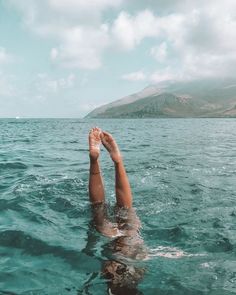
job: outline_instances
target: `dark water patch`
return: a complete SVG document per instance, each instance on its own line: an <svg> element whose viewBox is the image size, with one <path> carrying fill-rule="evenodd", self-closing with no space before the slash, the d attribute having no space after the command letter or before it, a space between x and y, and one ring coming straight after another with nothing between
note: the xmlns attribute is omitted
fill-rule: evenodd
<svg viewBox="0 0 236 295"><path fill-rule="evenodd" d="M199 183L190 183L189 186L191 190L191 193L195 195L200 194L204 191L200 186Z"/></svg>
<svg viewBox="0 0 236 295"><path fill-rule="evenodd" d="M224 224L222 220L219 218L213 218L212 224L213 228L217 228L215 229L220 228L224 228Z"/></svg>
<svg viewBox="0 0 236 295"><path fill-rule="evenodd" d="M221 253L219 252L226 253L231 252L233 251L235 247L227 237L226 237L222 234L217 233L213 234L209 232L210 233L205 233L201 238L201 239L203 242L204 248L208 251L206 252L215 253Z"/></svg>
<svg viewBox="0 0 236 295"><path fill-rule="evenodd" d="M236 217L236 210L233 210L230 214L230 216L235 217Z"/></svg>
<svg viewBox="0 0 236 295"><path fill-rule="evenodd" d="M0 163L0 169L2 170L6 170L10 169L15 170L13 169L18 170L25 170L29 167L28 166L21 162L7 162L5 163Z"/></svg>
<svg viewBox="0 0 236 295"><path fill-rule="evenodd" d="M19 204L18 208L10 208L14 210L18 209L17 210L17 212L23 217L28 221L26 222L32 223L39 224L37 225L44 224L54 224L54 223L51 219L47 217L42 215L42 213L38 212L34 212L36 211L36 207L35 205L35 210L33 211L30 210L29 207L24 204Z"/></svg>
<svg viewBox="0 0 236 295"><path fill-rule="evenodd" d="M88 152L89 149L87 148L78 148L78 151L85 152L89 153Z"/></svg>
<svg viewBox="0 0 236 295"><path fill-rule="evenodd" d="M75 167L73 166L80 167L80 163L70 163L69 166ZM86 169L86 171L87 171L87 170Z"/></svg>
<svg viewBox="0 0 236 295"><path fill-rule="evenodd" d="M6 291L0 290L0 295L19 295L16 293Z"/></svg>
<svg viewBox="0 0 236 295"><path fill-rule="evenodd" d="M44 167L44 165L35 163L36 164L31 165L36 168L40 168Z"/></svg>
<svg viewBox="0 0 236 295"><path fill-rule="evenodd" d="M78 144L79 142L79 140L68 140L70 141L65 141L62 143L67 144Z"/></svg>
<svg viewBox="0 0 236 295"><path fill-rule="evenodd" d="M169 241L177 243L178 242L182 241L183 239L187 239L187 235L183 227L181 226L173 226L175 227L165 228L157 228L150 230L144 230L142 231L146 234L145 235L150 237L150 239L153 235L157 241Z"/></svg>
<svg viewBox="0 0 236 295"><path fill-rule="evenodd" d="M22 250L24 254L35 256L39 256L49 254L61 258L67 262L72 267L78 269L86 268L87 272L89 269L91 270L94 271L94 268L90 268L90 266L94 267L96 258L91 258L84 253L80 251L70 250L60 246L55 246L51 245L28 234L22 231L16 230L8 230L6 231L0 232L0 246L5 247L20 249Z"/></svg>
<svg viewBox="0 0 236 295"><path fill-rule="evenodd" d="M20 124L25 125L29 123L30 122L23 120L19 120L21 121L17 120L15 121L8 121L7 124L18 125L22 125Z"/></svg>
<svg viewBox="0 0 236 295"><path fill-rule="evenodd" d="M71 124L83 124L81 125L86 124L91 122L89 121L87 121L83 119L84 120L77 119L79 120L73 121L71 121Z"/></svg>
<svg viewBox="0 0 236 295"><path fill-rule="evenodd" d="M32 141L32 139L26 138L21 138L23 139L18 139L12 140L9 142L16 143L31 143Z"/></svg>
<svg viewBox="0 0 236 295"><path fill-rule="evenodd" d="M18 207L19 210L18 203L19 205L19 200L16 198L12 199L0 199L0 211L6 211L4 210L10 209L14 210Z"/></svg>
<svg viewBox="0 0 236 295"><path fill-rule="evenodd" d="M9 185L4 184L0 184L0 191L3 192L7 190L8 188L9 190ZM11 178L12 178L12 177L11 176Z"/></svg>
<svg viewBox="0 0 236 295"><path fill-rule="evenodd" d="M75 209L74 205L72 205L72 204L68 199L60 197L58 197L51 203L49 203L49 205L52 210L65 213L69 211L70 213L70 211Z"/></svg>
<svg viewBox="0 0 236 295"><path fill-rule="evenodd" d="M83 214L90 214L86 210L77 203L77 205L75 200L70 200L66 199L66 197L58 197L53 200L49 202L48 203L49 208L55 212L59 212L65 214L68 218L73 219L74 219L78 218L78 222L79 224L80 220L83 216ZM87 207L88 206L84 207L87 208Z"/></svg>
<svg viewBox="0 0 236 295"><path fill-rule="evenodd" d="M204 191L199 188L193 188L195 189L191 189L191 194L196 195L200 194Z"/></svg>

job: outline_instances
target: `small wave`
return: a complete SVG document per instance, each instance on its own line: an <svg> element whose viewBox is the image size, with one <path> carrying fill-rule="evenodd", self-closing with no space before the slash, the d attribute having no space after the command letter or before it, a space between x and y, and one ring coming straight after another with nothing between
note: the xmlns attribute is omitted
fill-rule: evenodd
<svg viewBox="0 0 236 295"><path fill-rule="evenodd" d="M38 163L34 164L33 163L33 167L40 168L40 167L44 167L44 165L40 164L36 164Z"/></svg>
<svg viewBox="0 0 236 295"><path fill-rule="evenodd" d="M21 139L16 139L11 141L14 143L20 142L25 143L30 143L33 141L31 139L27 138L23 139L25 138Z"/></svg>
<svg viewBox="0 0 236 295"><path fill-rule="evenodd" d="M77 140L70 140L68 141L63 141L64 144L69 144L71 143L74 144L72 143L76 144L80 142Z"/></svg>
<svg viewBox="0 0 236 295"><path fill-rule="evenodd" d="M83 152L88 152L88 148L79 148L78 151Z"/></svg>
<svg viewBox="0 0 236 295"><path fill-rule="evenodd" d="M12 125L21 124L26 124L29 122L25 121L21 121L17 120L15 121L10 121L6 123L9 124L14 124Z"/></svg>
<svg viewBox="0 0 236 295"><path fill-rule="evenodd" d="M157 164L148 164L145 162L140 164L144 165L144 168L150 170L167 170L168 168L169 167L159 165Z"/></svg>

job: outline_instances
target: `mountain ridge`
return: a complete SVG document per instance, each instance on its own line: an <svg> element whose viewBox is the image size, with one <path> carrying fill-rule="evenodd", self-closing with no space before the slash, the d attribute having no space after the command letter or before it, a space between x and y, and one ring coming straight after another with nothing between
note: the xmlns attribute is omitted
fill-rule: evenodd
<svg viewBox="0 0 236 295"><path fill-rule="evenodd" d="M97 108L88 114L85 118L164 118L213 117L236 117L236 82L232 78L227 80L199 80L180 82L176 82L170 81L165 84L153 85L149 86L138 92Z"/></svg>

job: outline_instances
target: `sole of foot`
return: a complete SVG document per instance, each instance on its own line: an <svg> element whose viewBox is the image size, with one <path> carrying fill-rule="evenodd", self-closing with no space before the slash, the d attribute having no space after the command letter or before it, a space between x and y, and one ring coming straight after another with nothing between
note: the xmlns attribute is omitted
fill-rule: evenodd
<svg viewBox="0 0 236 295"><path fill-rule="evenodd" d="M101 136L101 129L97 127L95 127L91 129L89 133L89 155L92 161L93 160L97 160L100 154Z"/></svg>
<svg viewBox="0 0 236 295"><path fill-rule="evenodd" d="M117 144L115 140L112 136L112 135L107 132L103 131L101 133L101 139L102 143L109 153L113 162L118 163L122 161L122 157L119 149Z"/></svg>

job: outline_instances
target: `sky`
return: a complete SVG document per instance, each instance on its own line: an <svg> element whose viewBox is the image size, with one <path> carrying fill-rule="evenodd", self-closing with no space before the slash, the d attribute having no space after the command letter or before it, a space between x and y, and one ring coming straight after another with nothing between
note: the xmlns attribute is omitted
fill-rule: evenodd
<svg viewBox="0 0 236 295"><path fill-rule="evenodd" d="M80 118L99 106L139 91L148 86L168 80L186 80L225 77L234 77L236 73L236 0L141 0L0 0L0 117L71 117Z"/></svg>

